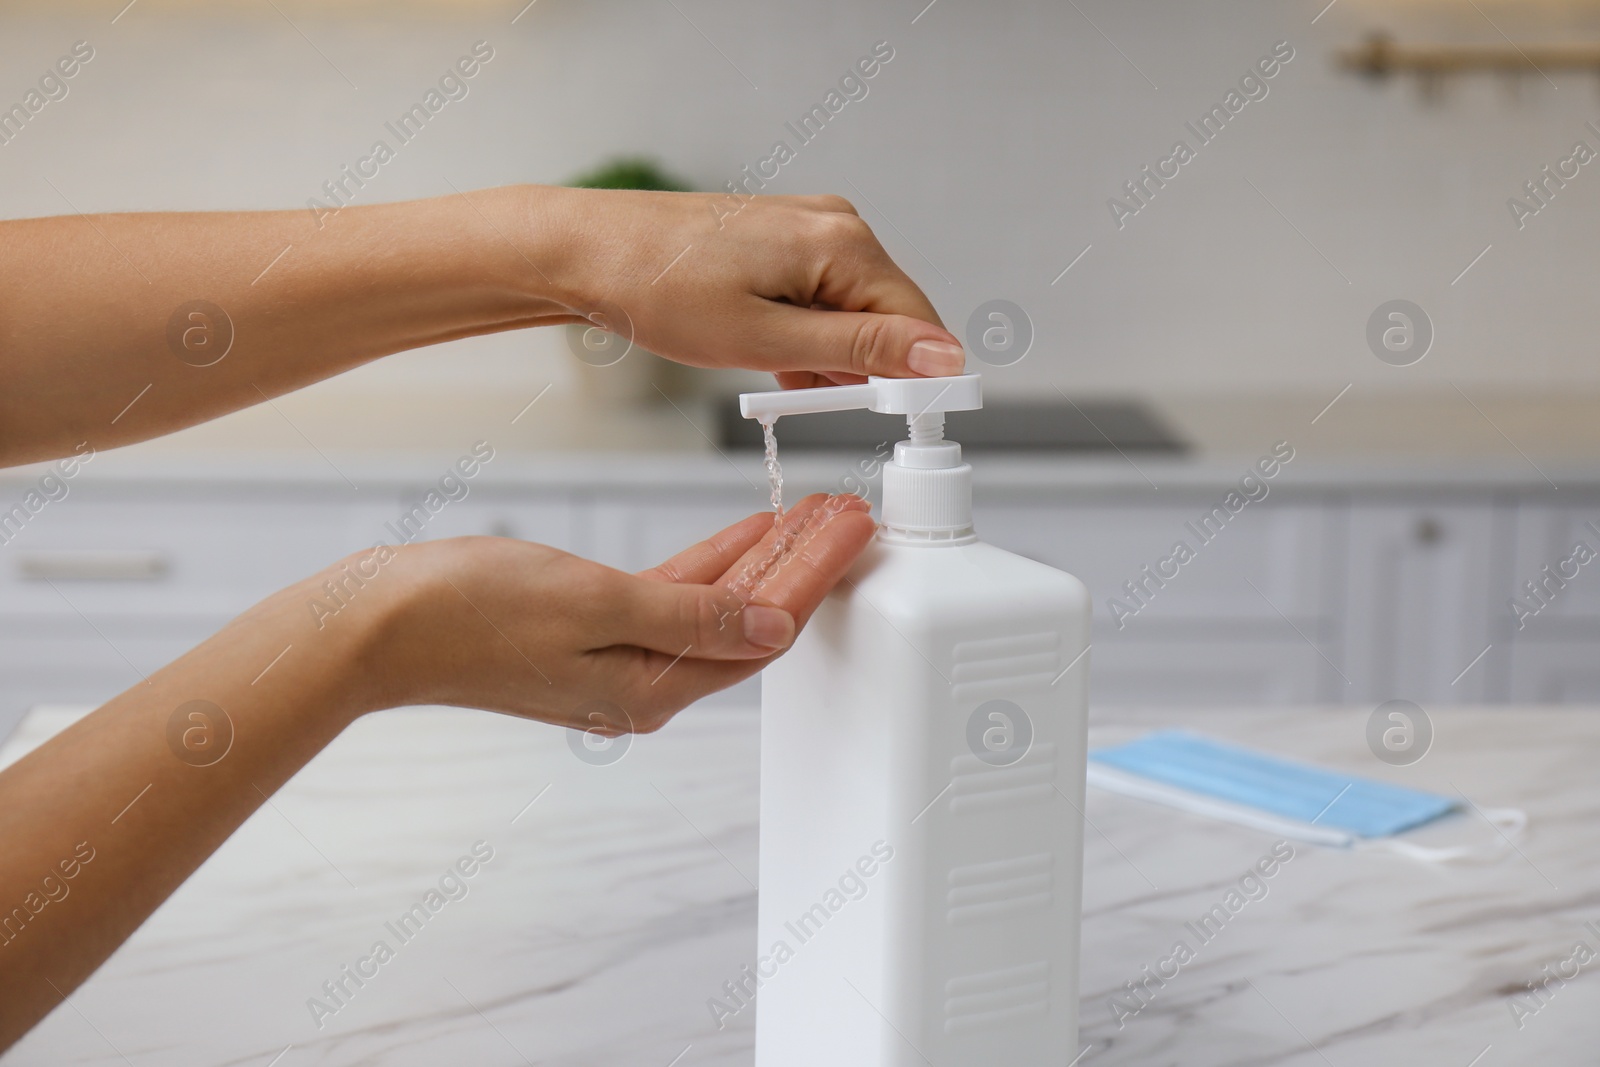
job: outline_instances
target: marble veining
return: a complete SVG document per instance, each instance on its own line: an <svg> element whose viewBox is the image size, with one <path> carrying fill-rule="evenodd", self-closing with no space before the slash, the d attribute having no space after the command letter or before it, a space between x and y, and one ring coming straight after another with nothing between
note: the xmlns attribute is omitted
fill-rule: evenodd
<svg viewBox="0 0 1600 1067"><path fill-rule="evenodd" d="M422 708L365 717L260 810L91 980L3 1058L0 1067L40 1064L233 1065L751 1065L755 1009L742 1010L719 1029L706 1003L754 957L758 720L753 708L698 706L606 767L579 761L558 729L479 712ZM1570 966L1578 942L1600 951L1600 711L1516 709L1435 711L1435 748L1413 767L1387 767L1365 749L1365 710L1098 712L1091 729L1097 745L1173 724L1468 800L1467 810L1410 835L1433 844L1493 835L1471 806L1525 808L1530 828L1495 862L1436 866L1389 854L1301 846L1224 922L1213 911L1276 843L1270 836L1091 790L1087 814L1079 1049L1062 1050L1061 1064L1209 1065L1360 1067L1594 1063L1600 1036L1600 958L1533 997L1527 985ZM403 942L392 928L474 846L494 854ZM36 709L0 752L7 763L70 721L71 709ZM387 941L392 955L335 1003L324 988ZM954 1014L993 1010L989 986L952 991ZM1035 1011L1040 979L1031 973L1001 985L1025 984ZM1077 817L1064 803L1051 817Z"/></svg>

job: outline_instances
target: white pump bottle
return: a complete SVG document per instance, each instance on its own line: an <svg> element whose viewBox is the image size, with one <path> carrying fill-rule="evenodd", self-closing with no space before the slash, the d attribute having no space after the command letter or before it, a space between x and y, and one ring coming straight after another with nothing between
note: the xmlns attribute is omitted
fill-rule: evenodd
<svg viewBox="0 0 1600 1067"><path fill-rule="evenodd" d="M786 414L860 408L907 416L911 433L884 467L881 530L846 580L825 600L791 649L763 673L759 871L756 1067L1060 1067L1078 1056L1076 1023L1090 599L1082 583L1068 574L978 541L972 525L971 468L943 434L944 411L981 407L979 378L966 377L870 380L864 385L745 395L741 413L766 423Z"/></svg>

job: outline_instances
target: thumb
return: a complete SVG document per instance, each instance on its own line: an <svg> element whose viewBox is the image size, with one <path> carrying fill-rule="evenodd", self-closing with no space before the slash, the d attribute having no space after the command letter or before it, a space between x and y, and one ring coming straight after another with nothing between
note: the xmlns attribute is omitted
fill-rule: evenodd
<svg viewBox="0 0 1600 1067"><path fill-rule="evenodd" d="M962 374L966 356L956 337L933 323L903 315L805 308L773 303L767 338L776 342L775 369L825 371L892 377L941 376Z"/></svg>
<svg viewBox="0 0 1600 1067"><path fill-rule="evenodd" d="M791 645L797 629L793 616L782 608L745 599L726 587L654 581L630 577L618 602L618 609L608 636L617 643L634 645L674 656L687 656L698 659L734 660L764 658Z"/></svg>

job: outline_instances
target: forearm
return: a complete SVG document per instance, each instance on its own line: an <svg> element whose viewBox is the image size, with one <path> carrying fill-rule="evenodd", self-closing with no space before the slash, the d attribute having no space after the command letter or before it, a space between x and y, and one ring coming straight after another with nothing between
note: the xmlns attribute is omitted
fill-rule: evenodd
<svg viewBox="0 0 1600 1067"><path fill-rule="evenodd" d="M0 774L0 837L7 852L0 866L0 1050L8 1046L95 970L239 825L369 704L354 686L367 648L371 610L343 615L318 631L306 604L318 589L314 578L273 596L177 661L101 707Z"/></svg>
<svg viewBox="0 0 1600 1067"><path fill-rule="evenodd" d="M347 208L317 226L307 211L70 216L0 222L0 466L67 455L83 440L100 449L154 437L284 393L393 352L477 334L571 320L569 243L560 233L571 213L558 205L564 190L521 185L415 202ZM192 320L182 312L199 300L220 308L229 322L203 311Z"/></svg>

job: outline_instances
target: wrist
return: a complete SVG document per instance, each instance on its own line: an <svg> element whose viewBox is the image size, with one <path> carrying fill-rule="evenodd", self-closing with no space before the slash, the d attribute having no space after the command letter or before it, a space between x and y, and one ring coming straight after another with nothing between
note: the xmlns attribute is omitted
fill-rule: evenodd
<svg viewBox="0 0 1600 1067"><path fill-rule="evenodd" d="M385 644L412 595L401 575L396 547L381 545L345 557L260 602L211 640L227 641L234 632L259 647L256 657L286 649L282 663L251 685L270 690L292 685L291 702L336 732L368 712L409 702L396 697L385 667Z"/></svg>
<svg viewBox="0 0 1600 1067"><path fill-rule="evenodd" d="M524 184L503 189L512 202L510 216L515 221L507 231L526 256L513 261L531 295L551 303L569 313L580 315L592 309L597 294L584 278L586 259L579 251L582 239L583 213L578 203L584 191L555 186Z"/></svg>
<svg viewBox="0 0 1600 1067"><path fill-rule="evenodd" d="M391 546L384 544L345 558L310 580L320 601L313 609L320 633L339 631L334 643L345 677L338 704L351 721L369 712L402 706L448 702L448 695L431 684L438 674L433 665L438 650L423 636L429 628L419 624L439 617L442 599L453 592L448 581L452 540Z"/></svg>

